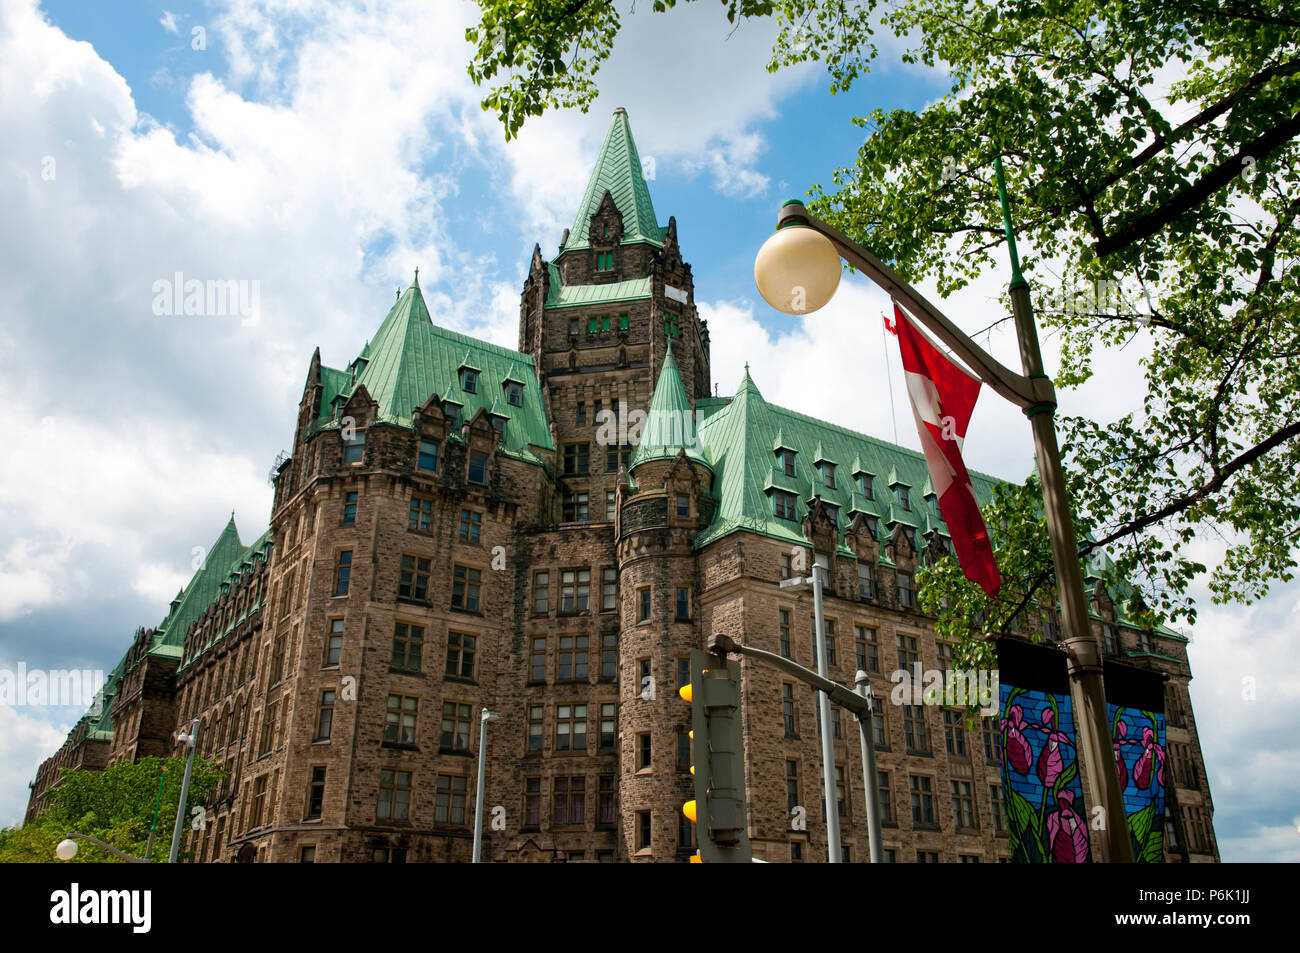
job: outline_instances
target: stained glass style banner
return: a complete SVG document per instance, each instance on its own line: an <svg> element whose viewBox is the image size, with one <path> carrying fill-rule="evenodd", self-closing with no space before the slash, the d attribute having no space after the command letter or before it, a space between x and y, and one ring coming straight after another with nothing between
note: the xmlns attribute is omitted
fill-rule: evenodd
<svg viewBox="0 0 1300 953"><path fill-rule="evenodd" d="M1090 838L1093 823L1104 823L1104 817L1092 813L1084 801L1077 757L1077 735L1065 657L1059 649L1003 638L998 644L1005 814L1014 861L1032 863L1085 863L1091 861ZM1115 757L1120 771L1129 831L1133 839L1135 860L1162 863L1165 771L1163 682L1161 674L1107 661L1104 674Z"/></svg>

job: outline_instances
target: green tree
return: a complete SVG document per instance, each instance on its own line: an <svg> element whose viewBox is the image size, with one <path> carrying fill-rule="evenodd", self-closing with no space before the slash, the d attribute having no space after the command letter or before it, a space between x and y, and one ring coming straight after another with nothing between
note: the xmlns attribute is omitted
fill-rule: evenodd
<svg viewBox="0 0 1300 953"><path fill-rule="evenodd" d="M908 280L933 279L944 295L1007 263L992 165L1002 157L1040 325L1063 347L1057 387L1076 387L1092 377L1095 356L1115 347L1141 346L1146 389L1142 405L1111 424L1074 416L1058 418L1067 476L1081 528L1081 556L1102 549L1113 559L1106 582L1132 582L1129 612L1144 620L1196 618L1188 587L1204 571L1214 600L1251 602L1293 575L1300 527L1300 317L1297 313L1300 192L1300 16L1289 0L1055 0L903 0L789 0L773 3L721 0L727 19L773 16L781 29L768 69L814 59L826 63L833 93L845 90L878 57L872 31L886 29L904 41L903 61L934 67L951 77L950 93L923 110L878 110L854 121L870 132L854 163L831 171L831 186L812 185L810 209L880 256ZM553 106L588 106L595 94L594 78L621 24L611 3L479 0L483 20L466 35L476 47L469 74L479 83L494 82L484 100L512 137L526 117ZM995 533L1007 594L994 605L942 561L923 574L923 602L940 614L941 635L1016 627L1036 599L1051 601L1053 573L1033 482L1005 490L984 514ZM1227 555L1207 568L1203 538L1223 543Z"/></svg>
<svg viewBox="0 0 1300 953"><path fill-rule="evenodd" d="M53 862L55 846L71 832L92 836L131 856L144 857L158 796L159 782L166 770L152 858L156 862L166 860L185 767L185 758L146 757L135 763L115 763L99 771L65 769L61 780L50 794L50 807L22 828L0 830L0 862ZM195 758L185 814L190 830L198 820L193 810L204 805L225 772L214 763ZM110 853L86 841L79 841L76 862L124 862Z"/></svg>

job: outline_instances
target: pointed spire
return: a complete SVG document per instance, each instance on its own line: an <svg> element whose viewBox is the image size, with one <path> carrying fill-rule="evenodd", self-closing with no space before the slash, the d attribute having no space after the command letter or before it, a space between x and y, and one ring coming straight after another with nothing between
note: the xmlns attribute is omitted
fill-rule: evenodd
<svg viewBox="0 0 1300 953"><path fill-rule="evenodd" d="M417 265L414 270L414 274L413 287L419 288L418 278L419 268Z"/></svg>
<svg viewBox="0 0 1300 953"><path fill-rule="evenodd" d="M689 460L708 467L703 446L696 431L696 421L682 384L670 341L642 431L640 441L631 462L632 471L642 463L653 460L671 459L684 449Z"/></svg>
<svg viewBox="0 0 1300 953"><path fill-rule="evenodd" d="M615 111L572 227L562 243L561 251L589 248L588 236L591 217L597 210L607 191L623 218L623 244L646 241L661 247L665 238L665 230L658 225L627 115L626 110L620 108Z"/></svg>

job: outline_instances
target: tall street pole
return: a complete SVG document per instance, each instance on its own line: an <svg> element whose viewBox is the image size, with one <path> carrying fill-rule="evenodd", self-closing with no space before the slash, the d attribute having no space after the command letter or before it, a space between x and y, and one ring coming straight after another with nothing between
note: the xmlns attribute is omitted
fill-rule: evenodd
<svg viewBox="0 0 1300 953"><path fill-rule="evenodd" d="M1109 720L1103 682L1103 646L1099 635L1093 633L1087 610L1075 532L1054 424L1055 401L1036 403L1023 410L1031 422L1054 563L1065 638L1062 643L1068 662L1069 679L1079 742L1078 751L1095 797L1105 809L1103 857L1112 862L1133 862L1126 812L1114 762ZM1024 374L1028 379L1046 379L1027 282L1022 275L1011 220L1000 156L994 162L1012 268L1010 292Z"/></svg>
<svg viewBox="0 0 1300 953"><path fill-rule="evenodd" d="M189 750L178 803L169 856L169 863L176 863L179 851L181 835L192 772L193 763L197 749L197 737L199 729L199 720L195 719L192 723L189 734L180 736L180 740L189 745Z"/></svg>
<svg viewBox="0 0 1300 953"><path fill-rule="evenodd" d="M474 831L473 840L472 863L480 863L482 838L482 819L484 798L486 739L487 725L488 721L501 718L500 714L491 712L484 707L481 713L478 766L477 775Z"/></svg>
<svg viewBox="0 0 1300 953"><path fill-rule="evenodd" d="M874 707L876 700L869 683L869 677L865 671L858 670L855 677L855 689L872 707L864 714L858 713L864 780L864 791L868 825L870 863L883 863L883 858L878 801L877 772L874 744Z"/></svg>
<svg viewBox="0 0 1300 953"><path fill-rule="evenodd" d="M818 691L818 707L821 730L821 743L826 823L828 843L828 863L841 863L841 837L835 786L833 736L830 721L831 708L829 696L823 691ZM828 677L827 649L823 605L823 592L828 564L828 559L825 554L815 553L812 581L814 602L816 656L819 676L824 679Z"/></svg>
<svg viewBox="0 0 1300 953"><path fill-rule="evenodd" d="M163 791L167 773L165 766L161 775L156 799L155 810L152 821L145 854L145 859L149 860L151 856L153 844L155 837L159 816Z"/></svg>

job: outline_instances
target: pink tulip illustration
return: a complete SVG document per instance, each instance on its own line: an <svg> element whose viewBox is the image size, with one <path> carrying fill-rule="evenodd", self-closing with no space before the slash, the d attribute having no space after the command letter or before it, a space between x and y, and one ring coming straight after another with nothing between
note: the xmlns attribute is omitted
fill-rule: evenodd
<svg viewBox="0 0 1300 953"><path fill-rule="evenodd" d="M1026 727L1021 706L1013 704L1008 711L1008 717L1001 719L1001 727L1004 733L1007 762L1017 774L1027 775L1032 761L1032 753L1031 748L1023 732Z"/></svg>
<svg viewBox="0 0 1300 953"><path fill-rule="evenodd" d="M1073 806L1074 793L1067 788L1057 794L1057 810L1048 815L1046 820L1053 858L1059 863L1081 863L1086 861L1089 849L1087 831L1082 819Z"/></svg>
<svg viewBox="0 0 1300 953"><path fill-rule="evenodd" d="M1040 730L1047 736L1038 760L1037 771L1039 778L1045 787L1050 789L1064 769L1064 761L1061 749L1061 744L1069 744L1069 737L1055 728L1055 714L1049 707L1042 712L1042 724Z"/></svg>
<svg viewBox="0 0 1300 953"><path fill-rule="evenodd" d="M1121 719L1117 724L1116 730L1118 737L1113 743L1114 754L1119 778L1119 783L1121 791L1127 786L1128 778L1126 767L1122 752L1122 746L1126 744L1127 724Z"/></svg>
<svg viewBox="0 0 1300 953"><path fill-rule="evenodd" d="M1144 727L1142 741L1143 751L1135 764L1133 772L1134 781L1140 790L1146 790L1150 784L1153 761L1156 766L1158 784L1163 786L1165 782L1164 767L1166 755L1161 745L1155 742L1155 735L1150 727Z"/></svg>

